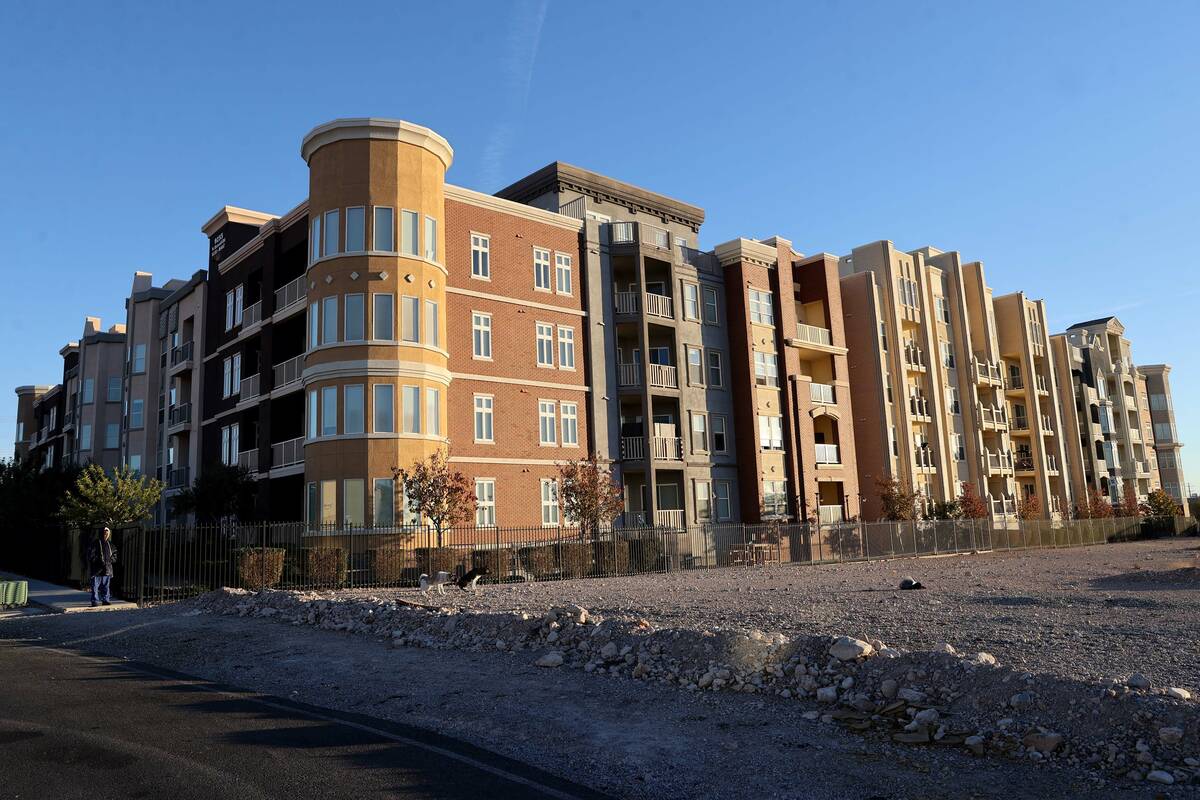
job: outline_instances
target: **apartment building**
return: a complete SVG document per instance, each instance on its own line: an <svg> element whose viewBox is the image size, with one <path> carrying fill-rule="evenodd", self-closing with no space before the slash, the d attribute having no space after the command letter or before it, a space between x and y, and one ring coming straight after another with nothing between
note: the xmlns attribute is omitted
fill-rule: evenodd
<svg viewBox="0 0 1200 800"><path fill-rule="evenodd" d="M1001 356L1004 363L1004 391L1020 502L1029 512L1055 519L1070 511L1075 498L1066 475L1064 442L1065 432L1060 409L1058 379L1054 363L1054 355L1047 332L1045 301L1028 299L1023 292L1018 292L993 299Z"/></svg>
<svg viewBox="0 0 1200 800"><path fill-rule="evenodd" d="M199 270L183 283L172 281L173 291L159 301L155 332L158 367L158 381L147 400L147 407L153 405L158 421L158 431L144 456L147 471L152 469L164 486L164 498L159 513L164 520L171 517L171 498L200 475L202 383L197 365L203 352L205 314L207 291L207 271Z"/></svg>
<svg viewBox="0 0 1200 800"><path fill-rule="evenodd" d="M14 437L14 457L18 460L27 460L31 450L40 444L41 424L37 410L41 399L56 386L44 385L25 385L16 387L17 403L16 426Z"/></svg>
<svg viewBox="0 0 1200 800"><path fill-rule="evenodd" d="M1145 440L1138 386L1140 375L1133 361L1131 349L1124 327L1116 317L1109 316L1072 325L1067 331L1054 337L1054 347L1065 363L1058 371L1064 378L1069 364L1072 403L1062 402L1063 407L1073 406L1077 434L1064 448L1072 480L1076 482L1073 493L1079 503L1093 488L1118 505L1123 498L1125 484L1131 482L1140 501L1155 487L1150 458L1154 450L1154 442Z"/></svg>
<svg viewBox="0 0 1200 800"><path fill-rule="evenodd" d="M728 328L736 429L744 432L735 442L741 477L740 505L742 518L751 522L774 516L833 524L859 515L861 500L856 465L853 417L837 258L826 253L805 257L793 250L790 242L776 236L763 242L740 238L716 246L715 253L725 273L728 302Z"/></svg>
<svg viewBox="0 0 1200 800"><path fill-rule="evenodd" d="M1139 365L1138 369L1144 383L1146 400L1145 408L1149 420L1159 481L1159 485L1182 505L1186 505L1187 483L1184 476L1181 455L1182 444L1178 438L1169 380L1170 366L1166 364Z"/></svg>
<svg viewBox="0 0 1200 800"><path fill-rule="evenodd" d="M734 402L727 323L725 277L715 256L698 250L698 232L705 215L699 207L561 162L554 162L498 192L498 196L578 220L588 386L587 408L597 457L612 464L625 489L626 523L675 526L740 519Z"/></svg>

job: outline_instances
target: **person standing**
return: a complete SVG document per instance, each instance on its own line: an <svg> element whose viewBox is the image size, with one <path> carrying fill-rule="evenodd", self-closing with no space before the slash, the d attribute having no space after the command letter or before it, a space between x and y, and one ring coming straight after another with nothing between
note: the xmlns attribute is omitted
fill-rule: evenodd
<svg viewBox="0 0 1200 800"><path fill-rule="evenodd" d="M91 579L91 603L92 607L102 604L106 606L111 604L111 580L113 576L113 569L117 556L116 550L111 541L111 528L105 527L99 537L93 542L88 551L89 572Z"/></svg>

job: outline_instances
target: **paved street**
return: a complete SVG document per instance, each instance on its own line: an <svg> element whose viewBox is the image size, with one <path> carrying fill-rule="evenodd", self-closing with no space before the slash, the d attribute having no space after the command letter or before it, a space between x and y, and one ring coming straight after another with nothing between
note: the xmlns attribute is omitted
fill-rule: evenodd
<svg viewBox="0 0 1200 800"><path fill-rule="evenodd" d="M0 798L90 798L102 796L196 798L336 798L591 798L600 796L532 768L435 734L367 717L341 713L226 688L105 657L94 658L13 641L0 641Z"/></svg>

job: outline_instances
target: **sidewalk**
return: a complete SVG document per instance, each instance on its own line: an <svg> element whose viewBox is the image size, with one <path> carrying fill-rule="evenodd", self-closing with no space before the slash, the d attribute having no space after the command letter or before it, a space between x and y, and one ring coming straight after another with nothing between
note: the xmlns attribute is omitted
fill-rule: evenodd
<svg viewBox="0 0 1200 800"><path fill-rule="evenodd" d="M93 608L90 602L90 592L28 578L12 573L0 572L0 579L20 581L26 581L28 585L28 604L42 608L52 613L92 612L118 610L137 609L137 604L114 598L110 606L101 605Z"/></svg>

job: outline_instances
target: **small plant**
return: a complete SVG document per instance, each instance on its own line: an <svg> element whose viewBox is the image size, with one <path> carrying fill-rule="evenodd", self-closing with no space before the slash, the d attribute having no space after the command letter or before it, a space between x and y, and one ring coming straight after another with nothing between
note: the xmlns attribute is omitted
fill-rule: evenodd
<svg viewBox="0 0 1200 800"><path fill-rule="evenodd" d="M305 574L309 583L315 586L333 588L341 587L345 583L348 568L347 553L342 547L314 547L305 550Z"/></svg>
<svg viewBox="0 0 1200 800"><path fill-rule="evenodd" d="M277 586L282 578L286 551L282 548L245 547L234 550L238 582L241 588L257 590Z"/></svg>

